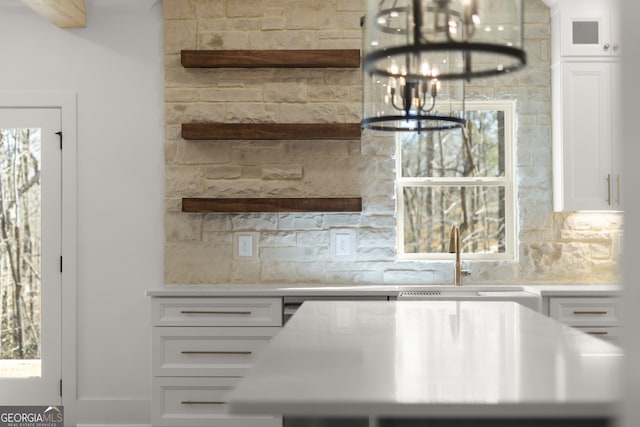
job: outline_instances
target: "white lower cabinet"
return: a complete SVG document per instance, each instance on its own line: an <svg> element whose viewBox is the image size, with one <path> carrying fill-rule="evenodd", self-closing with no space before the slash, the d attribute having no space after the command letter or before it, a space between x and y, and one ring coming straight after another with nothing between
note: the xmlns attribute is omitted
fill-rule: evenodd
<svg viewBox="0 0 640 427"><path fill-rule="evenodd" d="M550 317L581 330L589 334L615 343L619 343L621 319L621 303L619 298L611 297L550 297L549 311Z"/></svg>
<svg viewBox="0 0 640 427"><path fill-rule="evenodd" d="M272 337L278 333L282 325L282 300L278 298L152 298L153 331L152 336L152 425L172 427L185 426L236 427L280 427L282 423L281 417L265 416L236 416L228 413L226 398L236 384L252 366L256 357Z"/></svg>

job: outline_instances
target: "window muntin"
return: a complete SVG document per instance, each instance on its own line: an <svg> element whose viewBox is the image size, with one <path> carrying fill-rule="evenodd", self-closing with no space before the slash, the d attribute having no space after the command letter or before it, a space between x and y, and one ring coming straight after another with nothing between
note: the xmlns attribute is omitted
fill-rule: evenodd
<svg viewBox="0 0 640 427"><path fill-rule="evenodd" d="M465 104L466 115L469 122L467 143L459 131L412 133L400 133L397 137L397 157L398 259L448 259L448 238L451 226L457 223L461 228L463 257L469 259L513 259L515 244L515 196L514 191L515 101L473 101Z"/></svg>

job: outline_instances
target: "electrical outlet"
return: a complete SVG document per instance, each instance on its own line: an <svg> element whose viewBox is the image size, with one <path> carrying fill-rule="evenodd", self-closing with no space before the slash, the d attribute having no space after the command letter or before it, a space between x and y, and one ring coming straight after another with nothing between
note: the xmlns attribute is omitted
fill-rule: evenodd
<svg viewBox="0 0 640 427"><path fill-rule="evenodd" d="M330 231L331 245L331 254L334 259L351 259L355 257L356 241L356 235L355 230L347 229L335 229Z"/></svg>
<svg viewBox="0 0 640 427"><path fill-rule="evenodd" d="M346 256L350 255L351 251L350 236L348 233L336 233L335 238L335 256Z"/></svg>
<svg viewBox="0 0 640 427"><path fill-rule="evenodd" d="M237 253L238 257L252 257L253 253L253 237L250 235L238 235L238 244Z"/></svg>
<svg viewBox="0 0 640 427"><path fill-rule="evenodd" d="M236 260L253 260L257 259L257 247L258 233L252 232L247 232L245 233L238 233L234 234L233 245L233 258Z"/></svg>

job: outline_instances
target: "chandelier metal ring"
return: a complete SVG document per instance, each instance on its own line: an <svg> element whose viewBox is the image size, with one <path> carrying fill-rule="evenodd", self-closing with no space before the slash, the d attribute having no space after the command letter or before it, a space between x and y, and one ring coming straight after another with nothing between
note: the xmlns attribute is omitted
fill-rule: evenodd
<svg viewBox="0 0 640 427"><path fill-rule="evenodd" d="M370 52L363 57L363 67L365 72L376 75L387 77L398 77L385 68L376 67L381 64L380 60L410 54L414 55L419 52L443 52L458 53L465 55L471 52L483 52L516 58L517 62L512 65L499 68L488 68L484 70L453 72L442 71L438 76L438 80L446 80L482 78L505 74L511 72L516 71L526 66L527 61L526 52L517 48L487 43L473 43L473 50L469 43L453 42L433 44L417 44L409 46L401 46L389 48L385 50L378 50ZM403 77L409 81L425 80L424 75L409 71Z"/></svg>
<svg viewBox="0 0 640 427"><path fill-rule="evenodd" d="M443 131L448 130L461 129L465 127L467 122L465 119L451 116L439 115L413 115L409 116L399 115L387 115L383 116L373 117L366 118L362 120L362 126L370 130L391 131ZM407 122L407 126L401 128L397 123ZM424 121L429 125L425 126L421 125ZM390 125L391 121L397 125ZM411 123L417 123L417 125L411 125ZM437 124L430 125L432 122ZM386 125L381 125L382 122Z"/></svg>

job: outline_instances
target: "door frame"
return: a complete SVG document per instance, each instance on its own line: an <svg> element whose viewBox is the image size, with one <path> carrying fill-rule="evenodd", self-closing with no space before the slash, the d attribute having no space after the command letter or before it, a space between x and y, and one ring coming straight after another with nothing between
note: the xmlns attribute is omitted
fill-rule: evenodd
<svg viewBox="0 0 640 427"><path fill-rule="evenodd" d="M61 108L61 127L63 139L62 160L62 237L61 241L63 262L62 276L61 315L61 352L62 402L65 414L65 425L74 425L77 411L77 370L76 341L77 285L77 120L77 92L0 92L0 107L13 108Z"/></svg>

